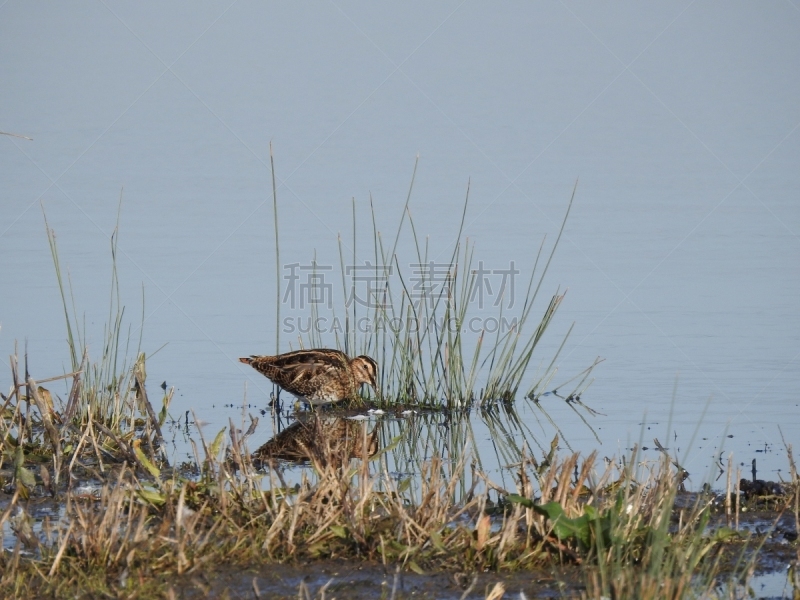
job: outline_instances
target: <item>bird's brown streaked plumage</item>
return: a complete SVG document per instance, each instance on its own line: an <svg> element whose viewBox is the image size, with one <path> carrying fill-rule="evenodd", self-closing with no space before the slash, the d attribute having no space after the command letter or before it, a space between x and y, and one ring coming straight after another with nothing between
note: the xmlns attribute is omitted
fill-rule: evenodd
<svg viewBox="0 0 800 600"><path fill-rule="evenodd" d="M376 389L377 364L372 358L362 355L351 359L341 351L330 349L311 349L291 352L274 356L254 356L239 358L241 362L248 364L287 391L315 405L337 402L342 400L355 398L362 384L366 383Z"/></svg>

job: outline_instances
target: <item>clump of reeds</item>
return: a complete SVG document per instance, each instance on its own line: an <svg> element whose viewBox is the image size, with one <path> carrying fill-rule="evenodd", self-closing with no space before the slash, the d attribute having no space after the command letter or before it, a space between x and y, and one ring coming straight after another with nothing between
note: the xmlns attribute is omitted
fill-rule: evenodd
<svg viewBox="0 0 800 600"><path fill-rule="evenodd" d="M463 237L469 197L468 186L455 243L448 257L438 262L431 252L427 239L422 244L409 206L414 182L413 176L397 229L387 239L379 229L372 199L369 204L372 228L372 244L357 244L355 199L353 206L353 230L352 249L338 236L343 296L350 299L338 309L344 332L325 337L314 327L297 339L301 347L335 346L349 354L368 354L381 364L379 376L380 401L452 408L507 402L523 397L538 400L543 393L561 389L563 398L578 402L591 381L590 376L599 359L581 373L562 382L554 381L558 358L569 331L555 355L547 358L545 368L530 377L535 353L566 294L558 290L539 305L543 283L565 227L575 195L574 189L554 244L546 251L544 239L531 253L531 277L523 287L524 297L511 302L512 285L498 293L497 314L492 314L491 327L485 321L475 330L480 317L474 310L477 288L485 284L474 256L475 245ZM371 278L379 285L368 285L364 304L359 309L357 281ZM409 233L414 255L400 256L398 247L402 234ZM309 279L313 297L324 298L327 294L315 272ZM358 263L355 246L372 246L369 260ZM317 322L321 305L311 302L311 323ZM369 319L369 331L358 329L359 316ZM326 318L328 323L338 318L336 308ZM511 315L505 304L518 306ZM280 253L276 228L276 254ZM352 260L352 273L344 263ZM277 223L277 202L274 198L275 219ZM283 327L278 316L275 329ZM370 275L362 270L371 267Z"/></svg>
<svg viewBox="0 0 800 600"><path fill-rule="evenodd" d="M125 340L123 333L123 309L120 302L116 267L117 231L111 237L112 270L109 318L103 334L100 357L92 361L87 348L85 331L80 328L75 309L67 300L72 294L65 284L59 260L54 232L48 227L47 232L64 309L71 371L64 375L43 378L31 372L26 351L22 365L16 352L10 358L11 384L7 395L0 394L0 465L11 457L14 467L9 484L20 499L26 499L39 484L49 495L58 496L63 486L69 487L76 478L90 476L102 479L121 460L140 465L166 464L161 427L165 421L173 390L165 390L160 413L156 414L146 391L145 355L137 350L135 360L130 365L126 358L131 345L130 332ZM54 394L40 384L62 380L70 381L65 401L58 407L54 402Z"/></svg>

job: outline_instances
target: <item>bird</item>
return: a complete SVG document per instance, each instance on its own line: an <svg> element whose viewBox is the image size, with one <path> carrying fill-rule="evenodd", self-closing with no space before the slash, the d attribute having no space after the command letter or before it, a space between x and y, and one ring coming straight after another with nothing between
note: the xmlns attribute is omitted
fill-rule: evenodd
<svg viewBox="0 0 800 600"><path fill-rule="evenodd" d="M362 355L351 359L342 351L331 349L307 349L276 355L255 355L239 358L240 362L248 364L287 391L313 406L334 403L347 399L355 399L360 389L361 384L367 384L377 391L377 372L378 366L375 360L368 356Z"/></svg>

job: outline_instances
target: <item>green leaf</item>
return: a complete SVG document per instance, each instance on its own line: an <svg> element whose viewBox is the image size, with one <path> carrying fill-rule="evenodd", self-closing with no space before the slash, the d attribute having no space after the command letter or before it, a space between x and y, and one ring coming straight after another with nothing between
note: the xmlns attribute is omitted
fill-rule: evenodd
<svg viewBox="0 0 800 600"><path fill-rule="evenodd" d="M347 530L345 527L337 525L331 525L330 530L338 537L343 539L347 539L348 535Z"/></svg>
<svg viewBox="0 0 800 600"><path fill-rule="evenodd" d="M29 487L24 485L20 479L17 479L16 484L16 489L21 499L25 500L29 499L30 495L30 491Z"/></svg>
<svg viewBox="0 0 800 600"><path fill-rule="evenodd" d="M420 575L426 575L425 571L414 561L409 561L408 565L411 570L416 573Z"/></svg>
<svg viewBox="0 0 800 600"><path fill-rule="evenodd" d="M330 553L329 544L324 541L320 541L311 545L307 550L310 555L315 558L319 558Z"/></svg>
<svg viewBox="0 0 800 600"><path fill-rule="evenodd" d="M404 553L408 551L409 547L395 540L390 540L387 544L390 548L394 550L400 554Z"/></svg>
<svg viewBox="0 0 800 600"><path fill-rule="evenodd" d="M410 477L409 478L403 479L399 484L397 489L397 493L398 495L403 493L409 489L412 481Z"/></svg>
<svg viewBox="0 0 800 600"><path fill-rule="evenodd" d="M381 449L368 459L371 462L379 458L383 455L389 452L395 448L399 444L403 437L402 434L393 438L391 442L388 445Z"/></svg>
<svg viewBox="0 0 800 600"><path fill-rule="evenodd" d="M210 447L209 452L211 458L215 458L219 451L227 428L223 428L217 435L214 440Z"/></svg>
<svg viewBox="0 0 800 600"><path fill-rule="evenodd" d="M168 410L170 403L172 397L170 393L165 393L162 402L162 408L159 414L158 420L159 426L163 426L166 421L168 414Z"/></svg>
<svg viewBox="0 0 800 600"><path fill-rule="evenodd" d="M26 493L29 488L35 487L36 483L35 477L31 471L24 467L26 457L25 456L22 446L18 446L16 451L14 463L15 469L14 471L18 486L22 485L22 487L26 489L21 490L23 496L27 499Z"/></svg>
<svg viewBox="0 0 800 600"><path fill-rule="evenodd" d="M566 517L560 504L556 502L550 502L544 505L536 505L533 507L535 511L548 517L552 524L553 531L560 540L564 540L574 538L580 542L584 547L589 547L591 540L591 533L590 522L596 518L596 513L592 510L579 517L572 519Z"/></svg>
<svg viewBox="0 0 800 600"><path fill-rule="evenodd" d="M546 504L533 505L532 507L536 512L545 516L550 520L554 521L563 515L563 510L560 504L553 501ZM511 494L508 498L511 500Z"/></svg>
<svg viewBox="0 0 800 600"><path fill-rule="evenodd" d="M510 494L505 498L508 502L521 504L523 506L527 508L535 508L536 506L532 500L524 497L517 494ZM552 504L558 504L553 502ZM545 513L547 516L550 516Z"/></svg>
<svg viewBox="0 0 800 600"><path fill-rule="evenodd" d="M430 539L434 547L442 552L446 552L446 549L443 543L441 535L435 531L430 532Z"/></svg>
<svg viewBox="0 0 800 600"><path fill-rule="evenodd" d="M739 532L727 527L721 527L715 531L711 539L712 542L723 542L741 537Z"/></svg>
<svg viewBox="0 0 800 600"><path fill-rule="evenodd" d="M142 465L153 477L158 478L160 477L160 469L154 464L149 460L140 447L140 440L136 440L133 444L134 454L135 452L136 457Z"/></svg>
<svg viewBox="0 0 800 600"><path fill-rule="evenodd" d="M148 503L160 506L165 503L165 497L163 493L157 490L150 488L140 488L136 490L140 497Z"/></svg>
<svg viewBox="0 0 800 600"><path fill-rule="evenodd" d="M28 469L23 467L19 467L16 472L16 476L18 480L28 488L33 488L36 484L36 480L34 474Z"/></svg>

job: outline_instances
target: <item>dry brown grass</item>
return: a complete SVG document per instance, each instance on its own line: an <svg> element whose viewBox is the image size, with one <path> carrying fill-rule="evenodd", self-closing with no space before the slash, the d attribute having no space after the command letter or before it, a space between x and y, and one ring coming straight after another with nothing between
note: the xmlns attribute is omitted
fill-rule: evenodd
<svg viewBox="0 0 800 600"><path fill-rule="evenodd" d="M711 500L699 498L694 507L676 513L673 503L680 481L667 459L657 464L637 464L635 455L626 463L637 469L611 464L598 472L595 455L558 458L553 450L539 462L526 454L520 457L515 490L503 489L475 470L466 499L456 498L457 479L450 477L438 457L425 464L417 497L400 487L378 456L343 457L341 444L329 439L307 454L315 473L291 489L282 482L280 468L255 469L243 441L232 434L225 448L222 434L209 445L201 437L202 465L198 478L186 478L147 459L140 438L128 443L127 451L102 434L83 432L81 456L107 456L99 495L87 496L70 487L59 492L64 512L58 519L44 521L41 535L19 535L15 550L0 557L0 592L7 597L97 595L144 597L167 594L165 583L171 576L197 573L235 565L334 558L362 559L421 572L448 569L469 573L523 569L561 562L585 565L587 576L586 597L679 598L716 584L719 551L725 540L705 532ZM0 520L24 521L27 510L20 491L26 485L29 493L37 491L22 482ZM555 520L545 509L557 505L564 514ZM365 445L371 434L363 423L360 430ZM108 448L114 448L116 461L112 464ZM491 494L499 496L500 504L490 501Z"/></svg>

